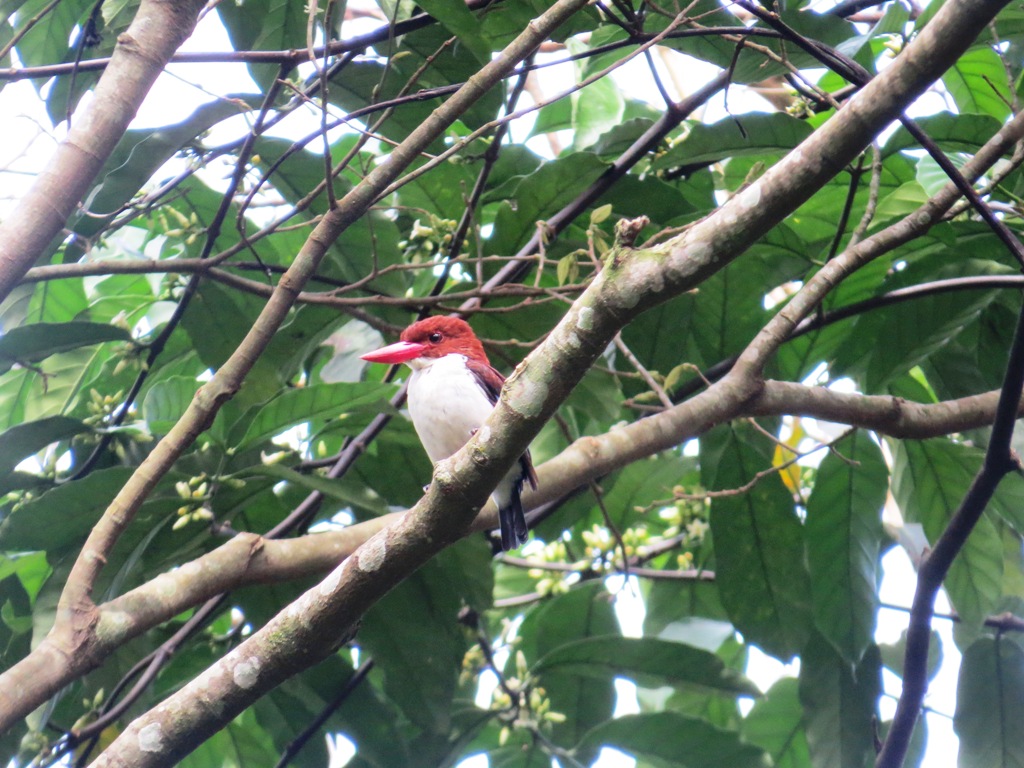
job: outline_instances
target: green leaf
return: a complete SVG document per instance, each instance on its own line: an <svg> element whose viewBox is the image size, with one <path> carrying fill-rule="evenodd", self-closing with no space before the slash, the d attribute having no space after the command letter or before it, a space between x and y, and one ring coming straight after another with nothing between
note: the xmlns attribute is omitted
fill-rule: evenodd
<svg viewBox="0 0 1024 768"><path fill-rule="evenodd" d="M985 114L967 114L955 115L947 112L916 118L915 122L922 131L945 152L974 152L997 132L1003 124L1001 120ZM883 149L883 157L903 150L921 148L905 127L901 126L887 140Z"/></svg>
<svg viewBox="0 0 1024 768"><path fill-rule="evenodd" d="M18 14L16 29L25 33L17 45L18 56L24 66L34 66L44 64L51 64L66 61L75 25L83 23L90 7L88 0L76 0L67 4L61 3L49 14L45 16L46 23L33 23L33 18L42 12L47 4L44 0L29 0L22 5ZM36 87L41 88L43 83L37 83Z"/></svg>
<svg viewBox="0 0 1024 768"><path fill-rule="evenodd" d="M417 4L437 20L446 28L459 39L480 63L486 63L490 61L491 55L491 47L481 34L480 22L469 10L463 0L417 0Z"/></svg>
<svg viewBox="0 0 1024 768"><path fill-rule="evenodd" d="M453 585L465 604L480 613L491 608L493 603L495 580L494 570L491 566L493 557L489 541L483 536L472 536L463 539L445 550L435 559L445 572L447 580Z"/></svg>
<svg viewBox="0 0 1024 768"><path fill-rule="evenodd" d="M691 328L702 359L716 362L740 351L748 344L769 315L764 309L764 294L773 288L805 274L810 265L806 260L807 245L786 226L781 225L763 239L740 260L726 267L704 282L697 294Z"/></svg>
<svg viewBox="0 0 1024 768"><path fill-rule="evenodd" d="M0 496L13 488L22 487L11 476L18 463L53 443L71 438L83 432L89 431L89 427L78 420L60 416L56 416L25 423L12 427L0 434Z"/></svg>
<svg viewBox="0 0 1024 768"><path fill-rule="evenodd" d="M902 441L897 445L893 470L893 493L907 521L921 523L930 544L934 546L962 501L980 465L981 455L978 450L946 440L927 440L923 441ZM1003 564L1001 539L995 525L988 517L982 516L952 564L944 584L948 596L960 618L962 628L970 633L977 633L984 619L993 611L1001 593Z"/></svg>
<svg viewBox="0 0 1024 768"><path fill-rule="evenodd" d="M622 393L619 379L602 371L590 370L576 386L562 405L569 408L601 425L609 425L615 423L621 416Z"/></svg>
<svg viewBox="0 0 1024 768"><path fill-rule="evenodd" d="M964 332L996 298L996 291L974 290L934 295L900 303L882 312L872 312L859 316L849 336L849 343L840 349L833 374L857 377L867 393L876 393L895 378L908 371ZM878 288L879 293L942 278L950 278L968 274L998 274L1004 271L1001 266L990 262L972 262L965 259L952 264L944 254L925 254ZM886 338L886 344L877 344L878 338Z"/></svg>
<svg viewBox="0 0 1024 768"><path fill-rule="evenodd" d="M34 31L44 28L48 39L42 48L54 51L54 56L63 53L63 58L49 58L46 63L77 61L80 56L78 52L82 39L80 31L85 28L87 18L96 12L96 7L76 0L67 4L62 3L45 16L46 23L34 25ZM67 118L69 109L74 110L84 95L94 89L102 72L83 69L74 77L60 77L46 84L45 95L47 114L54 125L58 125ZM122 32L126 30L140 5L138 1L118 3L113 9L108 10L106 2L102 10L102 23L98 25L99 39L87 47L88 55L100 58L111 56ZM38 40L33 40L31 34L20 40L18 54L33 57L39 53ZM19 15L19 21L31 22L40 5L32 0ZM37 88L42 88L44 83L36 81Z"/></svg>
<svg viewBox="0 0 1024 768"><path fill-rule="evenodd" d="M460 605L458 593L452 589L446 573L436 562L430 562L380 600L364 617L359 632L360 645L365 647L384 676L384 690L410 721L420 727L439 734L445 734L450 724L452 700L456 686L456 676L468 643L457 622Z"/></svg>
<svg viewBox="0 0 1024 768"><path fill-rule="evenodd" d="M485 14L482 18L483 33L492 41L492 47L496 49L509 43L513 37L521 33L523 28L549 7L543 0L524 0L507 6L503 5ZM579 13L565 23L553 34L552 39L562 43L570 36L585 30L593 29L594 25L591 17L586 14Z"/></svg>
<svg viewBox="0 0 1024 768"><path fill-rule="evenodd" d="M342 652L334 655L312 668L292 678L253 705L258 719L272 734L280 755L307 727L312 719L321 715L348 685L354 671ZM323 732L343 734L354 742L358 751L355 760L362 758L371 766L410 765L408 746L402 732L400 715L368 680L364 682L347 691L342 704L323 725ZM330 759L325 738L312 738L292 760L292 765L318 767L327 765Z"/></svg>
<svg viewBox="0 0 1024 768"><path fill-rule="evenodd" d="M223 23L235 50L282 50L306 47L307 14L302 6L282 0L245 0L218 8L218 14ZM278 65L254 63L247 65L253 80L267 88L280 73Z"/></svg>
<svg viewBox="0 0 1024 768"><path fill-rule="evenodd" d="M439 166L429 173L418 176L402 186L400 193L403 205L428 211L438 218L457 221L465 210L466 205L465 190L473 187L477 170L474 163L456 164L445 163ZM422 213L415 217L421 219ZM493 180L494 173L489 177Z"/></svg>
<svg viewBox="0 0 1024 768"><path fill-rule="evenodd" d="M722 602L734 624L749 642L755 643L771 655L787 661L800 651L807 636L810 623L810 584L804 563L804 532L794 512L792 498L774 473L758 481L751 490L712 499L710 521L716 561L715 569ZM701 473L704 486L715 491L736 490L751 480L755 473L771 466L771 447L764 437L745 426L724 426L701 437Z"/></svg>
<svg viewBox="0 0 1024 768"><path fill-rule="evenodd" d="M0 580L0 663L5 669L9 669L31 651L31 632L34 626L33 603L38 589L29 589L25 587L26 577L19 570L27 572L37 571L41 560L44 577L49 572L44 553L35 554L0 560L0 568L6 574ZM10 744L0 748L9 748ZM36 568L31 561L35 561Z"/></svg>
<svg viewBox="0 0 1024 768"><path fill-rule="evenodd" d="M327 257L322 261L318 275L347 283L363 280L370 273L401 262L402 249L397 245L400 238L397 223L381 211L371 211L348 227L327 246ZM260 159L259 166L268 171L273 168L272 182L275 189L290 203L300 204L299 220L312 221L329 210L331 204L324 191L311 200L306 199L317 185L323 182L324 170L323 160L307 152L295 152L292 142L263 137L256 141L255 149ZM306 237L303 231L292 231L270 241L276 244L280 263L289 265L293 254L303 247ZM368 283L369 288L394 294L402 293L409 285L402 272L391 272L380 276ZM286 346L285 352L295 351L294 340L288 338L297 317L282 328L270 346L275 346L279 335ZM350 136L335 143L331 149L337 160L354 149L354 139ZM353 180L344 175L334 180L333 189L339 198L351 188ZM335 310L322 307L305 307L297 314L321 317L335 315ZM309 336L315 330L307 327L305 331ZM322 328L327 325L322 319L317 327Z"/></svg>
<svg viewBox="0 0 1024 768"><path fill-rule="evenodd" d="M876 701L881 689L881 665L877 650L869 651L857 667L852 667L837 654L826 639L815 634L801 657L799 693L803 707L807 741L813 765L834 768L862 768L875 758L874 727Z"/></svg>
<svg viewBox="0 0 1024 768"><path fill-rule="evenodd" d="M986 45L972 48L960 57L954 65L943 75L942 80L961 113L972 113L992 116L1001 123L1011 114L1012 93L1007 82L1007 72L1004 62L996 52Z"/></svg>
<svg viewBox="0 0 1024 768"><path fill-rule="evenodd" d="M58 281L45 281L34 286L27 311L21 321L13 323L5 316L4 328L12 329L17 325L26 325L30 323L62 323L84 318L88 308L89 302L82 281L74 280L62 280Z"/></svg>
<svg viewBox="0 0 1024 768"><path fill-rule="evenodd" d="M137 274L112 274L90 284L89 305L88 312L91 319L98 322L114 322L116 318L124 318L127 323L134 324L146 318L157 299L154 289L154 281L151 275ZM115 258L123 254L120 243L135 239L139 241L141 253L147 232L137 227L123 229L116 245L112 245L108 254L102 253L103 248L94 248L91 255L95 258L104 257ZM132 247L130 242L124 249Z"/></svg>
<svg viewBox="0 0 1024 768"><path fill-rule="evenodd" d="M536 231L537 222L548 218L569 202L601 174L608 166L595 155L582 152L577 152L564 158L547 162L534 172L522 179L513 179L494 195L500 194L513 202L501 203L494 220L494 231L489 241L489 246L496 254L509 255L515 253Z"/></svg>
<svg viewBox="0 0 1024 768"><path fill-rule="evenodd" d="M805 256L810 247L784 223L770 232L740 260L724 268L703 283L699 291L675 298L646 312L624 329L622 335L627 346L647 369L666 375L683 360L702 367L713 364L743 349L770 315L764 308L765 292L805 274L809 266ZM623 385L627 395L634 395L646 387L642 382L627 380ZM618 370L631 370L630 364L620 356L615 356ZM696 376L696 371L684 377Z"/></svg>
<svg viewBox="0 0 1024 768"><path fill-rule="evenodd" d="M761 749L743 742L737 733L712 726L705 721L668 712L652 714L626 715L599 725L586 735L581 745L596 751L600 746L609 746L624 751L640 760L655 759L664 765L691 768L769 768L771 759Z"/></svg>
<svg viewBox="0 0 1024 768"><path fill-rule="evenodd" d="M648 638L612 637L588 638L563 645L546 655L533 667L532 672L541 676L552 671L611 680L617 676L629 677L644 686L671 685L693 686L731 695L759 696L760 692L756 685L742 675L726 667L717 655L690 645Z"/></svg>
<svg viewBox="0 0 1024 768"><path fill-rule="evenodd" d="M82 321L63 323L38 323L11 329L0 336L0 374L10 370L16 364L35 364L52 355L110 341L128 341L132 338L128 331L112 325Z"/></svg>
<svg viewBox="0 0 1024 768"><path fill-rule="evenodd" d="M685 184L673 185L652 174L642 177L626 175L600 198L613 207L616 217L633 218L644 216L649 218L652 226L673 226L686 223L697 217L698 211L702 213L710 211L713 207L710 185L705 186L699 182L711 177L707 171L693 174L687 179ZM601 229L610 231L611 226L607 223Z"/></svg>
<svg viewBox="0 0 1024 768"><path fill-rule="evenodd" d="M331 79L328 95L330 101L343 107L348 112L406 94L410 83L415 83L417 88L445 87L465 82L480 68L475 55L467 55L466 46L446 44L451 35L441 24L433 24L402 36L389 59L383 63L357 60L347 65ZM401 141L426 120L441 102L441 97L407 103L388 113L378 111L367 118L375 131L395 141ZM493 88L478 95L474 103L461 115L460 122L450 130L457 133L465 127L477 128L497 116L503 100L501 89ZM443 136L430 145L429 152L438 151L445 146Z"/></svg>
<svg viewBox="0 0 1024 768"><path fill-rule="evenodd" d="M793 678L782 678L775 683L753 707L743 721L741 734L749 742L764 749L770 755L774 768L810 768L811 762L803 721L803 712L798 695L798 681Z"/></svg>
<svg viewBox="0 0 1024 768"><path fill-rule="evenodd" d="M40 589L51 571L44 552L37 552L28 554L17 554L0 557L0 580L4 579L13 574L17 576L29 598L34 600Z"/></svg>
<svg viewBox="0 0 1024 768"><path fill-rule="evenodd" d="M673 487L694 470L692 460L686 457L665 453L642 459L624 468L616 476L610 487L604 486L603 505L609 512L613 525L626 526L637 508L643 508L657 501L671 498ZM581 518L578 528L588 527L592 524L604 524L604 517L600 505L594 504L588 518Z"/></svg>
<svg viewBox="0 0 1024 768"><path fill-rule="evenodd" d="M815 625L849 664L857 664L872 642L878 601L877 592L879 548L882 536L881 513L888 489L888 472L881 451L865 432L858 431L840 441L821 463L807 505L806 536Z"/></svg>
<svg viewBox="0 0 1024 768"><path fill-rule="evenodd" d="M5 375L0 376L0 427L7 428L23 421L31 421L57 415L66 415L68 405L80 392L83 370L95 361L100 351L82 348L53 356L45 360L35 368L10 371Z"/></svg>
<svg viewBox="0 0 1024 768"><path fill-rule="evenodd" d="M376 413L391 411L388 401L395 391L394 385L363 382L314 385L306 387L287 389L270 401L256 410L243 435L236 439L236 449L240 451L259 445L295 425L316 420L336 419L342 421L356 411L370 410Z"/></svg>
<svg viewBox="0 0 1024 768"><path fill-rule="evenodd" d="M704 359L696 344L694 327L696 296L690 292L661 304L642 314L622 330L622 338L630 350L648 370L666 374L684 359L698 366L708 365L718 361ZM633 396L647 389L646 385L637 379L627 379L622 383L626 396ZM622 355L616 355L616 369L623 371L632 370L629 363Z"/></svg>
<svg viewBox="0 0 1024 768"><path fill-rule="evenodd" d="M884 218L890 218L906 216L921 207L927 200L928 195L916 179L914 181L905 183L893 191L881 198L877 210L877 216Z"/></svg>
<svg viewBox="0 0 1024 768"><path fill-rule="evenodd" d="M407 89L405 83L414 81L423 87L446 86L464 83L476 74L481 65L476 56L468 55L464 45L449 45L451 34L442 24L432 24L401 37L399 52L389 60L388 64L393 73L384 84L384 88ZM460 123L469 129L475 129L498 117L504 97L502 88L492 88L482 93L478 93L473 103L460 117ZM468 37L473 35L471 24L459 23L461 29L455 33L461 37L463 29ZM474 42L483 55L483 61L490 61L491 55L479 42ZM475 17L471 23L487 37L479 18ZM428 109L434 109L438 102L427 102ZM493 41L488 41L487 47L498 50ZM461 131L461 125L453 127L452 131ZM405 110L409 105L403 105L398 111ZM339 80L346 78L343 71Z"/></svg>
<svg viewBox="0 0 1024 768"><path fill-rule="evenodd" d="M938 399L944 400L970 396L976 393L998 389L1002 383L1012 330L1015 323L1016 308L1010 308L998 300L982 311L977 324L933 354L921 367Z"/></svg>
<svg viewBox="0 0 1024 768"><path fill-rule="evenodd" d="M612 207L611 203L606 203L602 206L599 206L590 212L590 224L599 224L611 215Z"/></svg>
<svg viewBox="0 0 1024 768"><path fill-rule="evenodd" d="M267 731L259 725L252 710L246 710L208 740L202 741L192 753L178 763L181 768L208 768L215 765L225 768L244 768L248 766L271 764L277 760L278 752L275 748Z"/></svg>
<svg viewBox="0 0 1024 768"><path fill-rule="evenodd" d="M651 128L654 122L651 116L627 118L601 135L591 148L596 153L604 158L614 159L623 153Z"/></svg>
<svg viewBox="0 0 1024 768"><path fill-rule="evenodd" d="M395 98L400 92L399 78L387 76L392 68L375 61L364 61L356 60L347 65L340 74L329 80L329 101L349 112L362 109L377 101ZM428 118L437 102L414 103L394 111L377 130L394 141L402 141L419 125Z"/></svg>
<svg viewBox="0 0 1024 768"><path fill-rule="evenodd" d="M932 196L937 194L950 180L948 175L932 157L923 157L918 161L917 180L927 195ZM962 169L968 158L964 155L957 154L946 157L957 169Z"/></svg>
<svg viewBox="0 0 1024 768"><path fill-rule="evenodd" d="M250 466L238 474L243 477L254 476L262 476L275 478L309 490L319 492L328 498L339 501L346 505L370 511L376 515L382 515L390 511L386 502L370 489L346 479L340 480L331 479L317 474L300 473L277 464L261 465Z"/></svg>
<svg viewBox="0 0 1024 768"><path fill-rule="evenodd" d="M740 724L740 702L736 698L723 696L716 692L683 686L663 687L655 688L642 687L638 689L637 696L641 711L671 711L685 716L699 718L717 727L729 730L737 730ZM727 667L739 674L746 668L750 659L750 647L733 634L720 644L715 654Z"/></svg>
<svg viewBox="0 0 1024 768"><path fill-rule="evenodd" d="M115 147L100 173L96 177L96 182L86 196L87 210L80 211L69 220L68 228L83 239L69 242L64 261L73 261L86 251L82 243L91 241L95 235L105 229L113 219L166 162L185 147L192 145L205 132L222 120L242 113L241 96L218 99L197 107L189 117L179 123L159 126L158 128L127 131ZM257 104L260 96L254 94L253 98Z"/></svg>
<svg viewBox="0 0 1024 768"><path fill-rule="evenodd" d="M844 324L834 324L819 330L808 333L787 342L779 349L775 363L775 377L788 380L803 380L823 362L830 361L834 356L837 349L847 341ZM842 297L835 295L856 282L865 271L870 271L870 264L839 286L839 290L827 297L822 306L823 311L842 303Z"/></svg>
<svg viewBox="0 0 1024 768"><path fill-rule="evenodd" d="M8 551L59 551L78 542L92 527L133 472L130 468L118 467L96 471L81 479L59 486L24 504L0 522L0 549Z"/></svg>
<svg viewBox="0 0 1024 768"><path fill-rule="evenodd" d="M621 124L625 106L625 100L618 86L609 78L603 78L572 94L574 141L574 147L580 149L592 146L603 135Z"/></svg>
<svg viewBox="0 0 1024 768"><path fill-rule="evenodd" d="M562 130L568 130L572 128L572 117L573 113L571 100L565 99L560 99L552 103L546 105L537 112L537 118L530 132L534 136Z"/></svg>
<svg viewBox="0 0 1024 768"><path fill-rule="evenodd" d="M735 65L734 83L747 83L786 73L783 65L775 62L785 61L789 67L821 67L811 57L789 43L760 38L758 44L768 47L780 58L770 61L761 53L746 47L738 50L735 44L719 36L702 36L665 39L663 44L724 69ZM836 46L856 31L851 24L832 15L804 12L801 6L793 5L791 11L780 14L784 21L810 38ZM704 1L688 7L687 13L700 18L702 26L732 26L736 19L715 2ZM654 15L646 18L645 29L654 34L669 23L671 16Z"/></svg>
<svg viewBox="0 0 1024 768"><path fill-rule="evenodd" d="M246 336L263 305L262 301L252 296L228 289L215 283L204 281L194 295L181 321L199 357L209 368L216 370L227 360ZM241 390L234 399L240 407L266 401L277 393L282 383L280 370L262 357L256 361Z"/></svg>
<svg viewBox="0 0 1024 768"><path fill-rule="evenodd" d="M965 650L960 670L954 728L960 740L959 767L964 768L1021 768L1024 764L1024 731L1019 726L1024 718L1024 651L1014 639L1007 635L979 638Z"/></svg>
<svg viewBox="0 0 1024 768"><path fill-rule="evenodd" d="M654 169L659 170L683 166L710 164L729 157L775 153L780 155L792 149L811 134L811 128L805 122L781 113L763 114L754 113L735 118L729 117L713 125L695 124L685 138L674 145L652 163Z"/></svg>
<svg viewBox="0 0 1024 768"><path fill-rule="evenodd" d="M601 582L578 586L535 607L527 613L519 630L520 649L529 661L539 659L562 646L588 637L619 636L619 629L608 594ZM551 709L566 716L566 722L553 724L553 734L559 744L577 744L591 728L611 718L615 700L614 687L610 679L593 680L576 675L551 672L545 678L545 687L551 700ZM577 757L586 762L596 757L596 748ZM515 674L514 653L505 667L508 674Z"/></svg>
<svg viewBox="0 0 1024 768"><path fill-rule="evenodd" d="M0 619L3 623L13 634L18 635L25 634L31 631L33 624L32 615L18 615L9 601L4 603L0 610Z"/></svg>
<svg viewBox="0 0 1024 768"><path fill-rule="evenodd" d="M355 464L354 472L358 479L393 505L409 507L422 497L424 486L430 482L432 475L432 467L409 419L393 419L388 428L375 442L373 451L367 453ZM396 467L400 467L402 471L396 473Z"/></svg>
<svg viewBox="0 0 1024 768"><path fill-rule="evenodd" d="M577 254L572 253L558 260L556 271L558 283L559 287L568 283L575 283L579 276L578 259Z"/></svg>
<svg viewBox="0 0 1024 768"><path fill-rule="evenodd" d="M186 411L201 385L194 376L172 376L157 382L147 392L142 405L142 415L153 434L166 434Z"/></svg>
<svg viewBox="0 0 1024 768"><path fill-rule="evenodd" d="M850 179L845 173L834 177L799 207L793 215L787 218L786 223L800 238L809 243L818 243L819 248L828 249L836 234L836 216L846 207L850 189ZM879 199L883 200L902 185L914 179L915 165L910 159L900 154L895 154L886 159L882 166L879 189ZM750 172L750 166L756 157L733 159L726 167L727 178L726 183L731 190L737 187ZM860 213L869 204L870 192L869 176L866 172L857 187L852 206L853 217L848 228L852 228ZM870 167L870 158L865 157L865 169ZM880 216L876 215L873 223L881 221Z"/></svg>
<svg viewBox="0 0 1024 768"><path fill-rule="evenodd" d="M713 581L698 580L690 581L663 580L659 579L650 585L646 595L646 612L643 628L645 636L653 636L678 642L684 642L712 651L717 650L727 638L733 636L735 632L720 602L717 588Z"/></svg>

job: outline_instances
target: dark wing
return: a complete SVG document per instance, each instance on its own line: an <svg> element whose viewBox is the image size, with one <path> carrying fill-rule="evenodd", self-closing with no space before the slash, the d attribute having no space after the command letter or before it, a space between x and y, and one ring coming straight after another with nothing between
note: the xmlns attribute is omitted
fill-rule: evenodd
<svg viewBox="0 0 1024 768"><path fill-rule="evenodd" d="M473 375L478 384L485 393L492 406L496 405L505 379L500 373L488 364L472 360L467 360L467 367Z"/></svg>
<svg viewBox="0 0 1024 768"><path fill-rule="evenodd" d="M538 477L533 467L530 453L528 449L519 460L523 471L523 477L530 485L533 490L536 490L538 486Z"/></svg>
<svg viewBox="0 0 1024 768"><path fill-rule="evenodd" d="M497 370L487 364L472 360L468 360L467 365L480 387L484 391L492 405L496 405L505 379ZM531 453L527 450L520 459L520 465L522 469L522 479L528 482L535 491L539 482L532 464Z"/></svg>

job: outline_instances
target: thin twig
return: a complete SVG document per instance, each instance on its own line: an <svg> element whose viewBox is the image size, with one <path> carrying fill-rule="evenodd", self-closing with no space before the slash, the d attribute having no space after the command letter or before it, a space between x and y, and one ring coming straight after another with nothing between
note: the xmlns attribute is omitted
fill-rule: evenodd
<svg viewBox="0 0 1024 768"><path fill-rule="evenodd" d="M333 713L338 710L365 679L374 666L373 659L368 659L362 663L332 700L326 704L308 726L286 746L274 768L284 768L323 726Z"/></svg>
<svg viewBox="0 0 1024 768"><path fill-rule="evenodd" d="M869 195L862 218L853 232L847 245L848 248L853 247L863 239L874 217L879 199L883 166L881 152L877 142L873 142L871 146L872 157L871 176L869 187Z"/></svg>
<svg viewBox="0 0 1024 768"><path fill-rule="evenodd" d="M643 379L648 386L657 396L659 400L665 408L671 408L674 404L669 396L662 386L653 376L632 352L621 337L621 332L614 337L614 343L617 349L626 359L633 368Z"/></svg>

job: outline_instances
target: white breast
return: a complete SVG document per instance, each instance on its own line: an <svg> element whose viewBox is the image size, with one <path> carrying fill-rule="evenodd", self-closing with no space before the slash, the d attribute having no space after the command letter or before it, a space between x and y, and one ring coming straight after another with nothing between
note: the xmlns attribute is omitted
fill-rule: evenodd
<svg viewBox="0 0 1024 768"><path fill-rule="evenodd" d="M416 431L431 461L435 463L452 455L463 446L489 415L493 408L484 391L466 365L466 356L451 354L440 358L415 360L408 395L408 407Z"/></svg>

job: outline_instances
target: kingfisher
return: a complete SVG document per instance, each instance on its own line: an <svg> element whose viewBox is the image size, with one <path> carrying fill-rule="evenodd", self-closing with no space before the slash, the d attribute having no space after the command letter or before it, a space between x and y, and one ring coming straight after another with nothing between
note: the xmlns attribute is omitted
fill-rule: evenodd
<svg viewBox="0 0 1024 768"><path fill-rule="evenodd" d="M436 463L455 454L484 423L496 404L505 379L490 363L482 344L467 322L458 318L437 316L418 321L403 330L399 342L363 355L362 359L372 362L407 365L413 372L409 380L407 403L415 430L430 460ZM516 549L528 540L528 530L521 500L521 492L524 482L537 489L537 477L527 450L495 488L492 497L498 507L502 551Z"/></svg>

